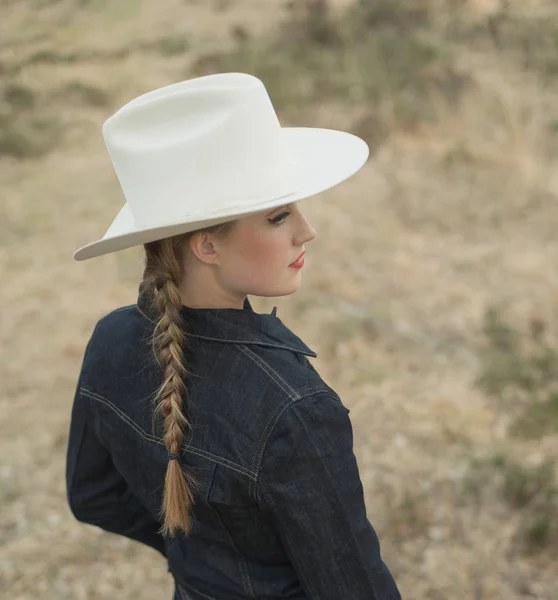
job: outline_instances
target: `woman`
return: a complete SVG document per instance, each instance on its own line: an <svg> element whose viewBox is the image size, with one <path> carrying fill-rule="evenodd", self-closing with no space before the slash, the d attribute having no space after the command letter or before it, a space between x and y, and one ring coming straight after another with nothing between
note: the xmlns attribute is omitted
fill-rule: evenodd
<svg viewBox="0 0 558 600"><path fill-rule="evenodd" d="M147 255L137 303L117 309L99 320L86 347L73 406L67 458L67 491L70 508L77 519L152 546L166 557L176 584L175 598L226 600L252 598L387 600L401 597L381 556L377 536L367 517L347 409L306 358L318 356L273 313L255 313L246 295L279 296L295 293L300 283L303 252L317 234L301 211L297 201L336 185L357 171L367 159L369 149L361 139L342 131L281 127L262 81L247 74L229 73L193 79L158 89L132 100L104 123L103 136L127 201L102 239L78 249L73 258L83 260L143 243Z"/></svg>

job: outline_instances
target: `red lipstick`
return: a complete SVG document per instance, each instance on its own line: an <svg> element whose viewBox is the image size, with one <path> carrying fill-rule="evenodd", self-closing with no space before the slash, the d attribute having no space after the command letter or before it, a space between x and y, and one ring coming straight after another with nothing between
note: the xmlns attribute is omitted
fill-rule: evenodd
<svg viewBox="0 0 558 600"><path fill-rule="evenodd" d="M304 264L304 257L305 251L303 251L299 257L292 263L288 266L290 267L299 269L300 267L301 269Z"/></svg>

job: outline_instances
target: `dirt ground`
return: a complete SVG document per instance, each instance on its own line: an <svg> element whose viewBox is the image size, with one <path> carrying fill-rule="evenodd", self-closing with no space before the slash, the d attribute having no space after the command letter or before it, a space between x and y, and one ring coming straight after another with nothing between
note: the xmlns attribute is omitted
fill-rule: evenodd
<svg viewBox="0 0 558 600"><path fill-rule="evenodd" d="M471 469L472 461L503 454L527 466L558 458L558 430L525 439L509 434L509 408L475 384L482 366L483 318L493 305L526 336L533 322L543 323L545 339L554 348L558 337L558 197L556 88L501 54L471 45L455 58L473 79L462 102L450 110L441 106L435 121L415 131L396 130L376 149L365 167L345 184L304 201L305 213L319 234L308 248L301 289L291 297L252 299L255 310L268 313L277 304L279 317L319 354L313 364L349 407L369 518L379 535L382 552L405 598L420 600L513 600L525 597L552 600L558 588L557 543L530 553L522 551L517 532L530 506L512 506L501 494L497 475ZM102 236L124 201L100 135L101 124L119 106L144 91L186 78L199 57L227 47L240 25L254 36L265 36L284 15L285 5L278 0L121 0L117 3L106 0L5 0L0 6L0 76L29 114L46 121L25 138L15 129L0 142L0 300L4 309L0 314L0 592L11 600L78 600L171 598L173 588L165 563L153 550L77 522L67 507L64 484L65 456L70 410L84 348L96 321L110 310L135 302L142 266L140 247L78 263L71 258L75 249ZM322 108L317 117L322 126L343 129L353 122L350 110ZM472 12L488 17L499 14L501 2L464 2ZM557 18L558 6L525 1L522 8ZM13 123L27 127L24 110ZM8 112L7 86L0 117ZM339 12L351 2L332 2ZM35 145L50 144L48 153Z"/></svg>

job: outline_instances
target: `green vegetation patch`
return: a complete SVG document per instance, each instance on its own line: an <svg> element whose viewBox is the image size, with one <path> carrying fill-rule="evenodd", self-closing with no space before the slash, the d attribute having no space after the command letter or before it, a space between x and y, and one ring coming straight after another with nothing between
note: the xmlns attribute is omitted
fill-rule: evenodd
<svg viewBox="0 0 558 600"><path fill-rule="evenodd" d="M485 345L480 354L480 363L481 367L477 383L485 392L501 401L503 407L512 417L509 429L510 434L528 438L534 438L544 435L558 433L558 349L546 341L544 333L545 325L538 319L532 320L528 334L522 333L507 322L496 308L492 307L486 311L484 323Z"/></svg>
<svg viewBox="0 0 558 600"><path fill-rule="evenodd" d="M558 552L558 488L556 484L556 473L554 460L547 459L537 465L528 465L504 453L495 453L486 457L471 459L470 468L464 480L464 491L469 495L473 495L482 510L482 498L490 491L496 491L497 496L519 515L514 533L513 540L523 553L530 554L542 551Z"/></svg>
<svg viewBox="0 0 558 600"><path fill-rule="evenodd" d="M496 401L508 422L508 432L512 444L520 443L520 438L526 440L558 435L558 350L549 340L546 323L540 317L532 318L526 332L511 324L497 307L490 307L485 314L483 329L485 341L480 357L480 371L476 384ZM495 487L501 499L520 515L514 538L522 551L529 553L548 548L553 552L558 551L558 489L556 481L556 458L548 455L535 464L519 458L516 451L513 456L504 452L472 461L469 475L465 480L465 489L475 492L477 499L487 490Z"/></svg>

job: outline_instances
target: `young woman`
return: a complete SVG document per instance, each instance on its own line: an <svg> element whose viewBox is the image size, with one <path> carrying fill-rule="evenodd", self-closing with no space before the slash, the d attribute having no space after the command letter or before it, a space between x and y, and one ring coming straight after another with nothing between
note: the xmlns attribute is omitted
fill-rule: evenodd
<svg viewBox="0 0 558 600"><path fill-rule="evenodd" d="M378 538L367 517L362 485L354 452L349 412L333 389L322 380L307 358L318 356L275 315L254 312L247 295L274 297L292 294L299 288L306 247L317 234L302 212L299 201L340 183L359 169L368 157L368 146L360 139L345 132L312 128L281 128L263 82L248 74L228 73L193 79L157 89L130 101L103 124L103 135L126 201L103 238L78 249L73 258L83 260L140 244L146 249L145 266L136 304L119 308L98 320L86 348L72 410L67 459L67 491L70 508L77 519L152 546L165 556L176 583L175 599L238 600L242 598L336 600L399 600L397 586L381 556Z"/></svg>

